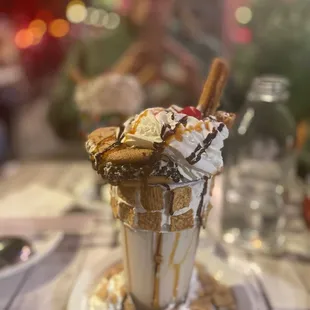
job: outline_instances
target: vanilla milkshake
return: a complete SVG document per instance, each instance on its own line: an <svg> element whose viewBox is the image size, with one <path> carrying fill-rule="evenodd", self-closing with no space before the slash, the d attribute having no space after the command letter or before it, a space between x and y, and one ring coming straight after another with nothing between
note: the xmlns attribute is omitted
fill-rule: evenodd
<svg viewBox="0 0 310 310"><path fill-rule="evenodd" d="M209 114L205 115L202 108L172 106L168 108L155 108L147 109L125 122L123 126L98 129L89 135L86 147L95 170L111 184L111 205L114 216L122 222L121 229L126 288L137 310L164 309L177 306L185 302L189 289L200 230L206 220L210 207L210 192L214 176L221 172L223 165L221 150L228 135L228 126L233 116L227 113L215 113L214 107L208 107ZM213 89L204 89L203 99L207 90L208 98L215 104L220 87L212 84ZM213 81L223 81L221 71L224 63L216 63Z"/></svg>

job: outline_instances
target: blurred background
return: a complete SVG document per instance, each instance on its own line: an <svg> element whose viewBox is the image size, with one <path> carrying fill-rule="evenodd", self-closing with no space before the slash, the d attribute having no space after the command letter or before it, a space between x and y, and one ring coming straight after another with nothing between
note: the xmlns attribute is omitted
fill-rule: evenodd
<svg viewBox="0 0 310 310"><path fill-rule="evenodd" d="M306 122L310 115L310 108L307 83L309 73L307 63L310 46L306 39L310 30L308 19L310 5L307 0L279 0L273 1L261 0L207 1L197 0L159 1L159 10L167 12L164 22L154 16L153 26L146 25L151 5L149 0L120 0L68 1L12 0L1 3L0 61L1 93L1 140L0 155L3 160L11 157L64 155L72 149L72 143L68 149L67 144L78 138L80 118L73 98L76 81L72 76L72 70L77 71L86 78L92 78L109 71L121 58L124 53L143 31L151 33L161 28L165 28L165 34L157 34L158 38L153 39L149 36L150 47L161 36L169 36L173 46L167 53L164 70L168 72L169 78L164 85L159 85L157 77L144 82L144 88L149 88L147 105L159 105L177 103L181 105L194 105L211 60L218 55L224 56L231 62L232 74L223 101L225 109L231 111L239 111L245 101L245 95L254 77L264 74L281 74L288 78L291 84L289 106L292 114L303 129L301 134L305 135ZM187 89L177 89L176 77L182 74L193 76L197 85L188 85ZM79 152L74 151L72 155L78 156ZM304 155L304 161L310 156Z"/></svg>
<svg viewBox="0 0 310 310"><path fill-rule="evenodd" d="M82 78L91 79L113 70L113 66L120 62L126 51L144 33L149 33L147 43L153 51L149 53L154 60L159 52L153 43L168 37L169 45L162 68L168 77L163 79L146 75L142 84L147 93L147 99L143 105L167 105L175 103L182 105L195 105L204 78L207 74L210 62L217 55L223 56L231 62L232 74L223 99L224 109L238 112L244 104L246 94L254 78L263 74L281 74L290 80L289 108L300 127L301 145L305 144L307 133L307 121L310 115L310 108L307 83L309 72L307 62L310 46L307 39L310 29L308 18L310 6L307 0L278 0L274 1L260 0L209 1L195 0L159 1L153 9L150 0L121 0L67 1L13 0L1 2L0 29L0 109L1 113L0 156L2 160L27 157L83 156L76 141L80 138L81 118L74 99L75 86ZM168 12L164 18L146 18L151 10ZM309 153L302 153L302 170L307 169ZM177 81L184 74L185 88Z"/></svg>

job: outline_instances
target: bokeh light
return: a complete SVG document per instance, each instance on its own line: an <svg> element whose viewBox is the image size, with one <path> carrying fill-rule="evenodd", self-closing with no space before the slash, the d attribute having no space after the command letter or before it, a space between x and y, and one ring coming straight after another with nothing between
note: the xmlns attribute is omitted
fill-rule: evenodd
<svg viewBox="0 0 310 310"><path fill-rule="evenodd" d="M52 21L49 26L49 33L53 36L59 38L63 37L68 34L68 33L70 29L69 23L66 20L62 19L57 19L53 21Z"/></svg>
<svg viewBox="0 0 310 310"><path fill-rule="evenodd" d="M33 44L34 40L34 37L32 32L28 29L22 29L18 31L15 36L15 43L18 48L24 49L29 47Z"/></svg>
<svg viewBox="0 0 310 310"><path fill-rule="evenodd" d="M68 20L72 23L80 23L84 21L87 15L87 10L84 3L80 1L71 1L68 5L66 11L66 16Z"/></svg>
<svg viewBox="0 0 310 310"><path fill-rule="evenodd" d="M109 16L108 12L103 9L99 9L92 7L88 7L87 10L87 17L84 22L86 24L91 25L97 27L105 27L108 22Z"/></svg>
<svg viewBox="0 0 310 310"><path fill-rule="evenodd" d="M250 29L245 27L238 27L236 30L234 37L234 41L237 43L244 44L249 44L252 40L252 33Z"/></svg>
<svg viewBox="0 0 310 310"><path fill-rule="evenodd" d="M96 26L97 25L100 23L101 15L101 14L100 10L96 9L94 9L91 14L89 19L91 24Z"/></svg>
<svg viewBox="0 0 310 310"><path fill-rule="evenodd" d="M34 40L33 44L38 44L41 40L47 29L46 23L42 20L41 19L37 19L35 20L34 20L29 24L28 29L32 32Z"/></svg>
<svg viewBox="0 0 310 310"><path fill-rule="evenodd" d="M242 6L237 9L235 13L235 17L238 23L243 24L248 24L252 19L252 12L250 8L245 6Z"/></svg>
<svg viewBox="0 0 310 310"><path fill-rule="evenodd" d="M120 22L120 16L118 14L111 12L113 13L109 13L109 16L108 21L105 25L106 28L111 30L115 29L119 26Z"/></svg>

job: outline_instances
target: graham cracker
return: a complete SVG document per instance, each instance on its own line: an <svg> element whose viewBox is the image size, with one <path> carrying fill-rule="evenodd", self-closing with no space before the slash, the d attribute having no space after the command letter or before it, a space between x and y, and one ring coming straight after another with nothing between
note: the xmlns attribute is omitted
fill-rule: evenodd
<svg viewBox="0 0 310 310"><path fill-rule="evenodd" d="M146 212L144 213L138 213L138 228L146 230L155 231L160 231L161 229L161 213L157 212Z"/></svg>
<svg viewBox="0 0 310 310"><path fill-rule="evenodd" d="M93 142L98 144L99 143L103 141L105 139L112 136L115 136L117 129L117 127L105 127L101 128L98 128L88 135L88 139L93 141Z"/></svg>
<svg viewBox="0 0 310 310"><path fill-rule="evenodd" d="M235 300L231 289L223 285L218 285L218 287L215 293L213 294L212 299L213 303L218 307L228 307L234 305L235 305Z"/></svg>
<svg viewBox="0 0 310 310"><path fill-rule="evenodd" d="M123 263L121 262L119 262L111 266L107 269L104 272L103 276L107 279L109 280L111 277L119 273L124 270Z"/></svg>
<svg viewBox="0 0 310 310"><path fill-rule="evenodd" d="M116 303L117 305L118 299L118 295L117 297L116 293L112 293L114 292L110 293L107 299L107 301L115 305Z"/></svg>
<svg viewBox="0 0 310 310"><path fill-rule="evenodd" d="M153 186L147 187L141 186L140 195L140 201L144 209L148 211L156 211L161 210L164 208L164 204L163 189L159 186Z"/></svg>
<svg viewBox="0 0 310 310"><path fill-rule="evenodd" d="M208 295L208 296L213 294L217 289L218 284L216 280L210 275L204 272L200 272L202 273L199 273L199 278L201 285L201 295L203 296Z"/></svg>
<svg viewBox="0 0 310 310"><path fill-rule="evenodd" d="M96 296L102 300L105 300L108 296L108 279L105 278L104 281L103 280L101 284L100 282L100 286L96 291Z"/></svg>
<svg viewBox="0 0 310 310"><path fill-rule="evenodd" d="M173 212L189 207L192 197L192 189L189 187L181 187L173 190L172 191L173 195L172 208Z"/></svg>
<svg viewBox="0 0 310 310"><path fill-rule="evenodd" d="M87 151L92 154L96 152L102 152L116 142L116 135L117 127L106 127L104 128L99 128L92 132L88 137L87 146L88 144L91 148L90 150L88 147Z"/></svg>
<svg viewBox="0 0 310 310"><path fill-rule="evenodd" d="M126 148L115 149L110 151L105 154L105 161L113 163L115 165L119 165L124 164L133 163L137 164L146 163L150 161L154 152L154 150L146 149L142 149L126 147Z"/></svg>
<svg viewBox="0 0 310 310"><path fill-rule="evenodd" d="M190 306L190 310L213 310L214 308L211 302L211 298L209 296L205 296L197 299L193 302L192 302Z"/></svg>
<svg viewBox="0 0 310 310"><path fill-rule="evenodd" d="M122 285L120 289L120 296L123 298L125 298L127 294L127 290L126 285Z"/></svg>
<svg viewBox="0 0 310 310"><path fill-rule="evenodd" d="M129 295L128 293L124 301L123 306L123 310L136 310L136 309L132 300L130 296Z"/></svg>
<svg viewBox="0 0 310 310"><path fill-rule="evenodd" d="M133 225L134 221L134 209L126 204L125 204L121 202L118 205L118 216L120 220L126 223L131 226Z"/></svg>
<svg viewBox="0 0 310 310"><path fill-rule="evenodd" d="M199 275L200 274L205 273L206 271L206 267L202 264L199 262L195 262L195 267L197 270Z"/></svg>
<svg viewBox="0 0 310 310"><path fill-rule="evenodd" d="M135 187L131 187L120 185L119 185L117 189L117 192L118 196L128 204L132 206L135 206L136 204L136 191L137 191Z"/></svg>
<svg viewBox="0 0 310 310"><path fill-rule="evenodd" d="M190 210L183 214L176 216L171 216L171 231L178 231L191 228L194 226L194 220L193 211L191 208Z"/></svg>

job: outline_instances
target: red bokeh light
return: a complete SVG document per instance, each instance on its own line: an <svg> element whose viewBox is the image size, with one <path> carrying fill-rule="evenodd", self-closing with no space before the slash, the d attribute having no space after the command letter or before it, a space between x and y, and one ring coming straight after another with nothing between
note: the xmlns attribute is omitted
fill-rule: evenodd
<svg viewBox="0 0 310 310"><path fill-rule="evenodd" d="M235 32L234 38L234 42L241 44L247 44L251 43L252 39L252 33L250 29L245 27L238 27Z"/></svg>
<svg viewBox="0 0 310 310"><path fill-rule="evenodd" d="M28 29L22 29L18 31L15 36L15 43L18 48L24 49L29 47L33 44L34 40L34 37L32 32Z"/></svg>

